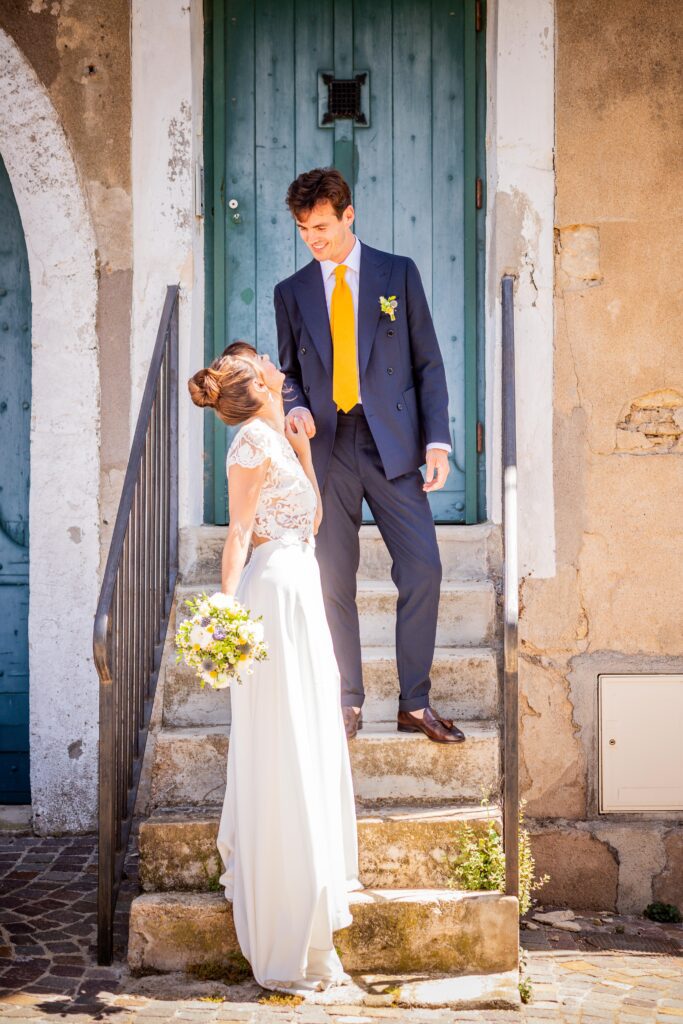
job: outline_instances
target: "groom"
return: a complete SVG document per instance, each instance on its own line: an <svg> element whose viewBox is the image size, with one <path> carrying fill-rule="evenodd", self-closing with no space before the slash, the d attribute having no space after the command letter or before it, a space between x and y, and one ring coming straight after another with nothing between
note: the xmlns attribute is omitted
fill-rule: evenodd
<svg viewBox="0 0 683 1024"><path fill-rule="evenodd" d="M284 396L288 419L311 438L312 456L325 511L316 544L326 610L341 678L343 716L349 740L361 727L364 696L356 589L362 504L365 497L392 558L392 577L398 589L396 651L400 689L398 731L422 731L434 742L451 743L464 741L463 732L429 706L430 672L434 651L442 567L427 493L442 488L447 478L450 446L447 388L443 363L420 277L412 260L378 251L360 242L351 231L354 215L349 187L339 172L328 167L301 174L289 187L286 201L313 261L276 286L274 295L280 363L286 377ZM426 483L418 468L427 461Z"/></svg>

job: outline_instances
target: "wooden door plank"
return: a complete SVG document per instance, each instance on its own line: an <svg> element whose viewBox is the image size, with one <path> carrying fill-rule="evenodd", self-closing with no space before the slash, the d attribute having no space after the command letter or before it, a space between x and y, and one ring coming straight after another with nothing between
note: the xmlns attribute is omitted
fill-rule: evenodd
<svg viewBox="0 0 683 1024"><path fill-rule="evenodd" d="M413 256L418 263L427 299L432 305L432 235L431 110L432 106L431 85L430 4L415 4L413 0L394 0L393 35L393 89L394 122L393 143L394 213L394 247L396 253Z"/></svg>
<svg viewBox="0 0 683 1024"><path fill-rule="evenodd" d="M464 367L465 447L465 475L466 479L465 512L465 523L476 523L478 516L476 431L478 409L477 404L477 214L474 198L475 193L477 141L476 130L477 65L476 54L475 0L463 0L464 8L464 130L464 244L465 250L464 289L465 359Z"/></svg>
<svg viewBox="0 0 683 1024"><path fill-rule="evenodd" d="M317 0L313 15L310 0L295 0L295 46L296 50L294 99L295 105L295 176L317 167L331 166L334 161L334 128L318 128L318 71L334 69L333 34L333 0ZM297 269L309 262L311 258L309 251L296 232L295 264Z"/></svg>
<svg viewBox="0 0 683 1024"><path fill-rule="evenodd" d="M29 758L29 671L28 648L30 435L31 397L31 295L27 250L21 221L8 174L0 157L0 223L2 227L0 254L0 432L4 442L0 445L0 803L30 803Z"/></svg>
<svg viewBox="0 0 683 1024"><path fill-rule="evenodd" d="M294 0L259 0L256 6L255 115L256 229L258 241L256 259L256 343L259 350L277 358L277 345L273 307L273 290L276 283L295 271L295 226L285 206L286 189L294 176L295 154L293 86L294 82Z"/></svg>
<svg viewBox="0 0 683 1024"><path fill-rule="evenodd" d="M355 140L359 170L354 196L356 216L356 234L367 244L385 251L394 252L394 209L393 176L390 163L393 130L392 47L391 43L392 23L392 0L374 0L374 3L356 4L354 23L355 70L370 70L370 128L355 130Z"/></svg>
<svg viewBox="0 0 683 1024"><path fill-rule="evenodd" d="M443 356L449 390L449 410L453 453L450 476L444 489L431 496L431 504L436 519L447 522L462 520L464 511L465 465L463 269L464 265L464 192L463 107L464 82L463 65L463 7L448 0L432 0L432 177L434 221L433 230L433 317Z"/></svg>

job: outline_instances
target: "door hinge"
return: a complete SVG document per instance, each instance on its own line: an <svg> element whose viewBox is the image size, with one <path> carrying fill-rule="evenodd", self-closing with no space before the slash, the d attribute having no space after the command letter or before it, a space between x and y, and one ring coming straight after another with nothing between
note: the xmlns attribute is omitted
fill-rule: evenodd
<svg viewBox="0 0 683 1024"><path fill-rule="evenodd" d="M481 209L483 204L483 183L481 178L477 176L475 183L475 201L476 209Z"/></svg>
<svg viewBox="0 0 683 1024"><path fill-rule="evenodd" d="M476 427L476 448L477 454L482 454L484 449L484 426L482 422L478 421Z"/></svg>
<svg viewBox="0 0 683 1024"><path fill-rule="evenodd" d="M479 33L482 29L483 14L482 11L482 0L475 0L475 30Z"/></svg>

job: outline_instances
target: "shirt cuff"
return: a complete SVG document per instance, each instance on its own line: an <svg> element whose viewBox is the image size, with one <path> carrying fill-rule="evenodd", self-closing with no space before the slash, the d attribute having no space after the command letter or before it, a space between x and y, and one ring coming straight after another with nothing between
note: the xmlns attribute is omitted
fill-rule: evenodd
<svg viewBox="0 0 683 1024"><path fill-rule="evenodd" d="M427 444L426 449L428 451L431 449L441 450L450 453L452 450L452 446L446 443L437 442L434 442Z"/></svg>
<svg viewBox="0 0 683 1024"><path fill-rule="evenodd" d="M309 410L308 407L301 406L297 406L289 410L289 414L299 411L300 412L305 411L310 412L310 408Z"/></svg>

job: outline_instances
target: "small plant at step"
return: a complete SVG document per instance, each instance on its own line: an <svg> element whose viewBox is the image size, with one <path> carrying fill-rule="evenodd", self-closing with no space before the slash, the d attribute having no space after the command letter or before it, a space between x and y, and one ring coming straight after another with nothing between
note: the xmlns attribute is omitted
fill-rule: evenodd
<svg viewBox="0 0 683 1024"><path fill-rule="evenodd" d="M468 824L463 827L460 856L449 861L452 877L450 883L451 887L469 890L490 890L505 891L505 857L502 838L492 819L481 832ZM519 913L523 916L532 906L532 893L538 890L549 880L549 875L535 880L535 865L528 831L524 826L523 803L520 808L519 827ZM482 808L489 810L488 801L482 801Z"/></svg>
<svg viewBox="0 0 683 1024"><path fill-rule="evenodd" d="M651 920L664 923L682 923L683 917L678 908L673 904L658 902L653 902L648 905L643 912L643 916Z"/></svg>
<svg viewBox="0 0 683 1024"><path fill-rule="evenodd" d="M207 963L193 964L188 967L187 973L196 979L202 981L211 981L220 982L228 986L242 983L252 978L251 968L247 960L239 953L228 954L225 960L212 961Z"/></svg>
<svg viewBox="0 0 683 1024"><path fill-rule="evenodd" d="M518 983L518 988L520 995L521 1003L526 1004L531 1003L533 995L533 988L531 979L524 974L527 966L527 957L526 950L520 946L519 955L519 971L520 979Z"/></svg>
<svg viewBox="0 0 683 1024"><path fill-rule="evenodd" d="M303 997L299 995L275 992L271 992L259 998L258 1002L263 1005L280 1006L300 1006L304 1001Z"/></svg>

